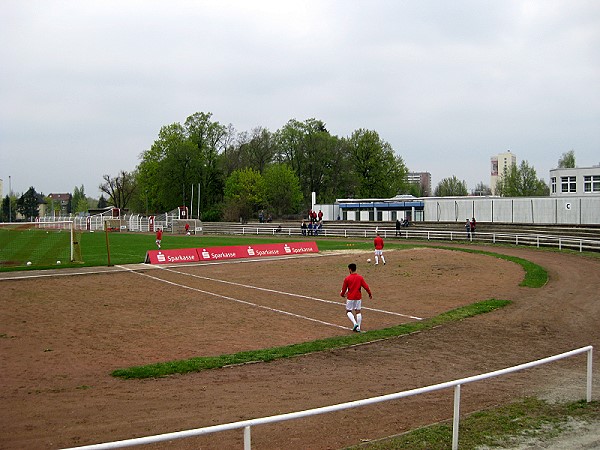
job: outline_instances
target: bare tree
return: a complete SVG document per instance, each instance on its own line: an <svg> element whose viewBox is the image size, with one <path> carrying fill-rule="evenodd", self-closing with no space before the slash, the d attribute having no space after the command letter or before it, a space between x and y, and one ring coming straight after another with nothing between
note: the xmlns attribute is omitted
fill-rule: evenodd
<svg viewBox="0 0 600 450"><path fill-rule="evenodd" d="M106 173L103 177L104 183L100 184L99 189L109 196L109 203L112 203L116 208L125 209L136 190L136 184L134 174L123 170L119 174L119 175L113 178Z"/></svg>

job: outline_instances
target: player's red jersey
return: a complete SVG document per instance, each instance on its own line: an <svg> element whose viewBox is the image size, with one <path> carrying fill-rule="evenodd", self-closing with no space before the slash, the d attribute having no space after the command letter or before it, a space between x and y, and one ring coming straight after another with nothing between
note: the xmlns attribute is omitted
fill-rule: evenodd
<svg viewBox="0 0 600 450"><path fill-rule="evenodd" d="M365 289L368 294L371 295L370 289L368 285L362 276L356 273L350 273L344 280L342 289L340 294L343 298L347 291L347 300L361 300L361 287Z"/></svg>
<svg viewBox="0 0 600 450"><path fill-rule="evenodd" d="M383 239L379 236L376 236L374 240L374 246L376 250L382 250L384 247L384 243Z"/></svg>

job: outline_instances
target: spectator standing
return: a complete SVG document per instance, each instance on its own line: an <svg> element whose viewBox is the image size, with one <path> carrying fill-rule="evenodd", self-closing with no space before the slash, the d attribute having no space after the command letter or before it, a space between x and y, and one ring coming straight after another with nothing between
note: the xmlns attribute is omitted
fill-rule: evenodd
<svg viewBox="0 0 600 450"><path fill-rule="evenodd" d="M465 225L466 235L467 239L470 239L471 233L471 225L469 220L467 217Z"/></svg>
<svg viewBox="0 0 600 450"><path fill-rule="evenodd" d="M470 225L471 237L474 238L475 236L476 221L474 217L471 220Z"/></svg>
<svg viewBox="0 0 600 450"><path fill-rule="evenodd" d="M395 236L397 237L400 233L401 226L402 224L399 218L397 218L395 226L396 232Z"/></svg>

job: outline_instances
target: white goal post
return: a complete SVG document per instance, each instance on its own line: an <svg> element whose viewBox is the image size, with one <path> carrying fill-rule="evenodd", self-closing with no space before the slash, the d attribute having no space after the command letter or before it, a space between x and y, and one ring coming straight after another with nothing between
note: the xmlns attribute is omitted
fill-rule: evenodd
<svg viewBox="0 0 600 450"><path fill-rule="evenodd" d="M64 221L45 221L0 223L0 266L12 267L25 266L44 266L59 264L63 261L71 262L77 259L79 254L79 243L76 236L80 234L75 231L74 221L70 220Z"/></svg>

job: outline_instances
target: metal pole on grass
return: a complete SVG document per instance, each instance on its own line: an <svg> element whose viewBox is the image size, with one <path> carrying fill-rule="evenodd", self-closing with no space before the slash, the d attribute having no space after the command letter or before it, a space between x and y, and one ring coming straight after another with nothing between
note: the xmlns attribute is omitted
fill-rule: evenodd
<svg viewBox="0 0 600 450"><path fill-rule="evenodd" d="M108 263L108 267L110 267L112 266L110 258L110 250L108 234L108 225L106 220L104 223L106 242L107 253Z"/></svg>

